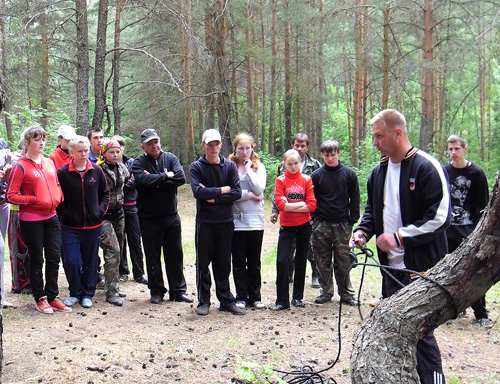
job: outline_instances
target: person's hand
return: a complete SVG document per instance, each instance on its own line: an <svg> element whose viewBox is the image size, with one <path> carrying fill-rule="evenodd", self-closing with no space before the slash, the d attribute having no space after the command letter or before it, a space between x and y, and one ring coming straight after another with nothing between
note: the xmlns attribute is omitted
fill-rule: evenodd
<svg viewBox="0 0 500 384"><path fill-rule="evenodd" d="M5 164L3 170L1 171L3 174L3 176L1 178L5 177L7 179L9 176L10 172L12 168L12 165L10 164Z"/></svg>
<svg viewBox="0 0 500 384"><path fill-rule="evenodd" d="M259 202L263 200L264 196L262 193L260 195L256 195L256 194L252 192L248 192L248 198Z"/></svg>
<svg viewBox="0 0 500 384"><path fill-rule="evenodd" d="M361 249L362 248L366 245L366 238L363 232L361 231L357 231L353 233L349 242L349 247L351 248L356 247Z"/></svg>
<svg viewBox="0 0 500 384"><path fill-rule="evenodd" d="M250 159L246 159L248 160L245 160L244 165L247 173L251 170L252 162Z"/></svg>
<svg viewBox="0 0 500 384"><path fill-rule="evenodd" d="M173 171L167 171L169 172L165 172L168 178L173 178L175 174L174 173Z"/></svg>
<svg viewBox="0 0 500 384"><path fill-rule="evenodd" d="M270 216L270 221L273 225L274 224L277 222L278 217L278 213L272 213Z"/></svg>
<svg viewBox="0 0 500 384"><path fill-rule="evenodd" d="M391 250L396 248L398 246L394 237L394 233L384 233L379 236L377 236L376 244L383 252L387 252Z"/></svg>
<svg viewBox="0 0 500 384"><path fill-rule="evenodd" d="M230 193L231 189L231 187L229 186L225 186L221 187L221 194L225 194Z"/></svg>

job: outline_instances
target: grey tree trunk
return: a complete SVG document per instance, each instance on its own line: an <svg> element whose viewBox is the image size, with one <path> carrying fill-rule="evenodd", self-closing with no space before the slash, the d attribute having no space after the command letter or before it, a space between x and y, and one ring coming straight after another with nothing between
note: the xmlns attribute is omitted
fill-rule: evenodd
<svg viewBox="0 0 500 384"><path fill-rule="evenodd" d="M102 128L105 108L106 110L106 99L104 79L105 73L106 43L107 24L108 16L108 0L99 0L99 11L97 33L96 51L95 56L94 83L94 96L95 100L94 113L92 123L93 128Z"/></svg>
<svg viewBox="0 0 500 384"><path fill-rule="evenodd" d="M416 369L416 344L421 338L465 309L485 294L489 288L500 280L500 216L499 179L497 179L486 211L475 230L457 250L444 258L425 275L440 284L443 288L430 281L419 279L382 302L374 309L356 332L351 360L352 372L351 379L354 384L368 383L403 384L420 382Z"/></svg>
<svg viewBox="0 0 500 384"><path fill-rule="evenodd" d="M75 13L77 33L76 43L77 47L77 70L76 93L76 124L79 135L80 134L86 135L89 129L89 84L89 64L88 41L87 6L85 0L75 0L76 9Z"/></svg>

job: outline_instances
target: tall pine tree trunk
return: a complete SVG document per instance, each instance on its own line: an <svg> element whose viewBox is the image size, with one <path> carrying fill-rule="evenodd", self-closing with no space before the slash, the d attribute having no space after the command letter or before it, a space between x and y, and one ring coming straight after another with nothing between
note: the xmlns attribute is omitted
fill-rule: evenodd
<svg viewBox="0 0 500 384"><path fill-rule="evenodd" d="M271 51L272 59L270 71L271 77L271 87L269 101L270 108L269 117L269 144L268 151L272 156L276 156L276 105L277 83L277 72L276 68L277 56L277 0L272 0L272 36Z"/></svg>
<svg viewBox="0 0 500 384"><path fill-rule="evenodd" d="M425 150L430 150L431 145L434 132L433 124L434 120L433 77L434 68L433 67L433 18L432 14L433 10L433 0L424 0L424 36L423 57L424 61L423 76L421 88L422 104L421 130L420 135L419 147Z"/></svg>
<svg viewBox="0 0 500 384"><path fill-rule="evenodd" d="M261 69L261 121L260 144L260 151L264 152L266 148L267 135L266 134L267 119L266 82L266 65L264 60L262 60ZM260 30L261 44L261 48L262 52L265 52L266 48L265 19L264 18L264 7L265 5L263 0L260 0L259 5Z"/></svg>
<svg viewBox="0 0 500 384"><path fill-rule="evenodd" d="M95 101L94 112L92 123L92 128L103 128L103 122L104 112L106 108L106 99L104 79L105 75L106 43L107 24L108 16L108 0L100 0L99 5L96 50L95 57L94 80L94 97Z"/></svg>
<svg viewBox="0 0 500 384"><path fill-rule="evenodd" d="M390 21L390 17L391 9L389 3L384 10L384 16L383 39L383 57L382 70L383 74L382 95L382 110L388 109L389 91L389 80L390 60L389 43Z"/></svg>
<svg viewBox="0 0 500 384"><path fill-rule="evenodd" d="M89 130L89 65L88 34L87 11L87 5L85 0L75 0L76 7L75 14L76 22L77 68L76 95L76 123L77 129L80 134L86 135Z"/></svg>
<svg viewBox="0 0 500 384"><path fill-rule="evenodd" d="M47 30L46 11L45 6L40 15L41 46L41 55L42 53L41 62L41 92L40 90L41 99L40 99L42 111L41 122L42 128L47 126L48 117L47 113L48 109L48 102L49 94L48 96L49 86L49 55Z"/></svg>
<svg viewBox="0 0 500 384"><path fill-rule="evenodd" d="M355 151L359 146L364 137L364 132L366 132L366 88L365 88L367 79L365 43L366 43L366 24L367 20L366 13L366 0L357 0L358 9L356 13L355 26L355 37L356 35L355 46L356 64L354 84L354 113L352 135L352 147ZM352 159L354 167L359 167L360 154L355 154Z"/></svg>
<svg viewBox="0 0 500 384"><path fill-rule="evenodd" d="M246 82L247 90L246 88L247 100L247 128L250 134L256 139L256 130L254 105L253 84L253 60L248 52L245 57L246 71ZM252 24L250 21L251 16L250 9L250 1L247 1L245 9L246 17L249 22L246 24L245 31L245 40L248 47L252 46L250 24Z"/></svg>
<svg viewBox="0 0 500 384"><path fill-rule="evenodd" d="M178 3L179 13L181 17L179 21L179 34L180 48L184 72L183 90L185 99L186 97L185 108L186 132L184 144L180 154L181 160L186 166L192 163L195 159L194 136L193 105L191 97L191 53L189 41L190 41L191 27L191 0L179 0ZM189 176L189 171L185 173ZM187 151L183 150L187 147Z"/></svg>
<svg viewBox="0 0 500 384"><path fill-rule="evenodd" d="M5 112L10 112L10 104L9 99L6 95L6 90L8 87L8 75L7 50L6 23L5 14L6 16L5 0L1 0L0 5L0 16L1 50L2 54L1 61L1 66L2 80L0 84L1 87L0 92L0 101L4 101L0 105ZM4 119L7 137L8 141L13 142L14 140L12 129L12 123L7 113L4 114Z"/></svg>
<svg viewBox="0 0 500 384"><path fill-rule="evenodd" d="M120 58L121 54L120 49L121 23L121 13L123 8L124 0L116 0L115 24L114 35L114 43L113 64L113 78L112 101L114 121L114 134L121 134L121 109L119 96L120 88Z"/></svg>
<svg viewBox="0 0 500 384"><path fill-rule="evenodd" d="M215 114L217 102L214 94L215 88L215 80L216 62L217 58L215 55L215 48L214 11L211 6L206 6L205 9L204 21L205 41L206 46L212 57L210 61L211 63L210 68L207 69L207 74L205 84L205 93L208 95L206 99L205 125L204 129L209 128L215 128ZM203 122L199 122L201 125Z"/></svg>
<svg viewBox="0 0 500 384"><path fill-rule="evenodd" d="M285 24L284 53L284 63L285 91L285 104L284 108L285 128L285 143L283 143L286 149L291 145L292 131L292 122L291 118L292 110L292 102L291 73L291 55L290 51L291 29L290 21L288 15ZM284 4L285 8L289 7L289 0L284 0Z"/></svg>

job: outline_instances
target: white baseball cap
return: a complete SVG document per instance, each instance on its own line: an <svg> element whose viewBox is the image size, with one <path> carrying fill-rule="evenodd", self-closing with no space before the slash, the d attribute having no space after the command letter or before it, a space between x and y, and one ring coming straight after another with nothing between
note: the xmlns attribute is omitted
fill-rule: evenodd
<svg viewBox="0 0 500 384"><path fill-rule="evenodd" d="M215 129L207 129L203 134L202 138L202 142L206 144L212 141L217 141L221 142L221 136L219 132Z"/></svg>
<svg viewBox="0 0 500 384"><path fill-rule="evenodd" d="M58 133L57 131L58 137L62 137L67 140L70 140L77 136L75 132L74 128L68 125L62 124L58 129Z"/></svg>

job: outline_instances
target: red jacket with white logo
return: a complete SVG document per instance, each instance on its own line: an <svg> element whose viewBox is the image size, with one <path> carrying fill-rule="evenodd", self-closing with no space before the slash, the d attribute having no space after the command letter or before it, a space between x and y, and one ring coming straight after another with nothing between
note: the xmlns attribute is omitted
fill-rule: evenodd
<svg viewBox="0 0 500 384"><path fill-rule="evenodd" d="M316 200L314 196L312 178L299 172L293 174L287 171L282 175L281 175L276 179L275 188L275 203L280 213L280 226L299 226L311 220L311 215L309 214L316 210ZM301 202L299 201L304 201L309 209L309 212L300 212L284 211L286 202L287 203Z"/></svg>
<svg viewBox="0 0 500 384"><path fill-rule="evenodd" d="M36 164L34 161L26 157L21 157L12 168L9 176L6 197L7 202L20 206L19 209L20 213L27 212L42 215L52 215L62 200L62 193L57 178L55 165L49 158L42 157L41 165Z"/></svg>

